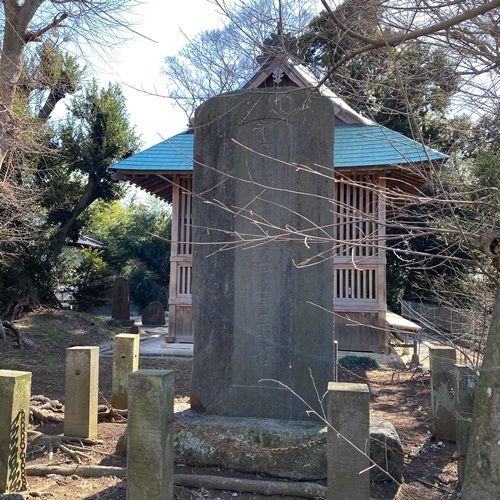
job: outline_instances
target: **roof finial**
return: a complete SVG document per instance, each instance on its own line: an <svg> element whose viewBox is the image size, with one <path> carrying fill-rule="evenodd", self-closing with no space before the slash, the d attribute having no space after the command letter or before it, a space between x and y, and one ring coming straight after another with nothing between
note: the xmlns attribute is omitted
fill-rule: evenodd
<svg viewBox="0 0 500 500"><path fill-rule="evenodd" d="M292 56L302 62L305 58L304 54L298 52L297 38L293 37L291 33L284 33L283 24L283 13L282 0L278 0L278 12L277 33L271 33L270 37L266 38L263 43L263 54L256 57L256 59L259 64L266 62L270 56L275 56L278 54L283 54Z"/></svg>
<svg viewBox="0 0 500 500"><path fill-rule="evenodd" d="M278 17L277 30L277 34L280 40L283 40L284 33L283 32L283 20L282 1L278 0Z"/></svg>

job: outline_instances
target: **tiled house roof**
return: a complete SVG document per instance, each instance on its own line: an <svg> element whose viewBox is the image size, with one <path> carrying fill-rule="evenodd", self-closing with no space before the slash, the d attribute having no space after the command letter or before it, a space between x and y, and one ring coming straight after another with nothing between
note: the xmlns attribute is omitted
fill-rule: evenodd
<svg viewBox="0 0 500 500"><path fill-rule="evenodd" d="M334 145L334 167L343 168L368 167L386 165L396 165L446 159L446 155L427 147L400 134L378 125L341 125L335 128ZM191 130L176 135L120 162L113 166L114 171L162 172L172 172L193 171L192 159L193 155L194 134Z"/></svg>

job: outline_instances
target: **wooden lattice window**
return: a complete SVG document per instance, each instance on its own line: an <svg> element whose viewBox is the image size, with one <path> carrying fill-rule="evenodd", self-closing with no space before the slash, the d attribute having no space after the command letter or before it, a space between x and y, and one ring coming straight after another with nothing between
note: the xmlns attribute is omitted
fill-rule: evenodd
<svg viewBox="0 0 500 500"><path fill-rule="evenodd" d="M354 258L361 257L371 257L376 255L380 245L379 236L379 203L377 191L374 189L375 183L374 175L355 175L348 179L341 178L336 184L335 205L336 222L335 227L335 236L336 242L335 255Z"/></svg>
<svg viewBox="0 0 500 500"><path fill-rule="evenodd" d="M177 297L182 296L191 296L192 276L192 266L190 265L183 266L182 264L177 267Z"/></svg>
<svg viewBox="0 0 500 500"><path fill-rule="evenodd" d="M373 300L377 300L377 270L373 268L364 269L350 268L335 269L335 297L339 299Z"/></svg>
<svg viewBox="0 0 500 500"><path fill-rule="evenodd" d="M179 185L178 212L177 229L178 255L192 255L192 197L191 193L192 187L192 178L179 178Z"/></svg>

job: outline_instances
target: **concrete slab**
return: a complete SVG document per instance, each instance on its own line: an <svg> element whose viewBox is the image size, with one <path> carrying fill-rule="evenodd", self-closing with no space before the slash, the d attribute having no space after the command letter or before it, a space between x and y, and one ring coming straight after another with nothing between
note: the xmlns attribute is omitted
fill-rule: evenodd
<svg viewBox="0 0 500 500"><path fill-rule="evenodd" d="M193 357L193 344L185 343L167 343L165 339L168 332L168 327L164 326L160 327L144 327L140 322L134 323L146 334L141 336L139 346L139 357L162 357L166 356L173 357ZM100 355L103 357L112 357L113 353L113 342L109 342L100 346Z"/></svg>

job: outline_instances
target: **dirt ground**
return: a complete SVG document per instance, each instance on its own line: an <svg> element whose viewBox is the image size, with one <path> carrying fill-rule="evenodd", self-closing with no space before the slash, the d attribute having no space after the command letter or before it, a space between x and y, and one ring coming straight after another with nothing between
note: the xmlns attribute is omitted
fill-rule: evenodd
<svg viewBox="0 0 500 500"><path fill-rule="evenodd" d="M372 484L371 497L380 499L403 498L432 500L456 498L457 463L453 458L456 449L453 443L433 441L430 430L430 394L428 374L383 367L378 371L346 373L340 370L339 377L345 381L366 381L370 387L372 415L390 420L397 429L405 451L405 464L404 483L399 489L393 484ZM41 394L64 403L65 349L75 345L101 345L112 340L119 330L93 317L74 312L46 310L28 315L15 323L21 328L25 341L24 350L17 348L13 339L8 336L6 344L0 339L0 369L32 371L32 395ZM52 475L40 477L28 477L28 490L47 493L51 498L66 498L91 500L104 499L125 500L126 480L115 477L95 478L82 478L77 473L71 476ZM98 427L98 438L104 442L85 451L89 458L83 459L83 464L124 467L127 460L114 454L116 442L125 429L126 422L101 422ZM176 402L188 402L191 367L191 358L140 358L140 368L174 369ZM240 492L200 489L175 486L175 499L226 499L238 497L249 499L264 498L260 495ZM75 462L58 450L51 457L44 446L28 446L27 465L69 465ZM111 387L112 359L103 357L100 361L99 386L103 397L110 400ZM262 480L266 478L217 469L190 470L189 473L236 476ZM49 434L63 434L62 424L36 424L33 429ZM265 498L290 499L297 497L272 496ZM176 472L187 472L185 467L177 467Z"/></svg>

